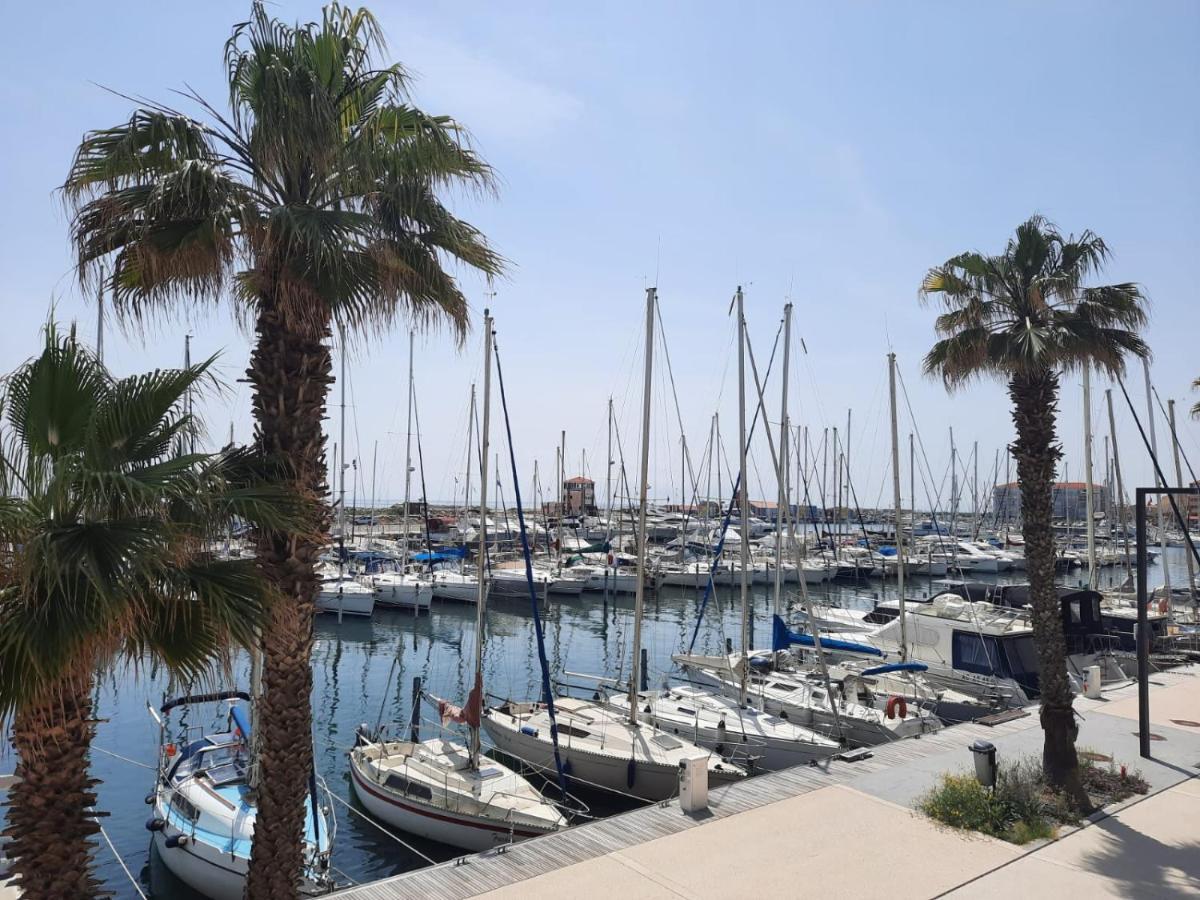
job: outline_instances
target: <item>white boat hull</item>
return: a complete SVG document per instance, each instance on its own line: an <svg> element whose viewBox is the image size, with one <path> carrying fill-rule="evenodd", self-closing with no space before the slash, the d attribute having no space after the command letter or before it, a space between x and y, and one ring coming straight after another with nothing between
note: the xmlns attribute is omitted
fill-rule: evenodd
<svg viewBox="0 0 1200 900"><path fill-rule="evenodd" d="M164 829L153 834L154 849L165 866L174 876L193 890L213 900L239 900L243 897L249 862L239 857L233 857L205 844L188 842L186 846L166 847L167 836L177 836L182 833L168 825Z"/></svg>
<svg viewBox="0 0 1200 900"><path fill-rule="evenodd" d="M317 613L336 614L369 617L373 614L375 603L375 595L370 592L346 592L342 593L335 590L323 590L318 596L316 602Z"/></svg>
<svg viewBox="0 0 1200 900"><path fill-rule="evenodd" d="M427 839L474 852L481 852L498 846L548 833L554 829L536 830L526 826L512 826L492 820L419 803L409 798L402 800L381 790L378 785L374 785L352 764L350 768L352 785L359 800L372 816L396 828Z"/></svg>

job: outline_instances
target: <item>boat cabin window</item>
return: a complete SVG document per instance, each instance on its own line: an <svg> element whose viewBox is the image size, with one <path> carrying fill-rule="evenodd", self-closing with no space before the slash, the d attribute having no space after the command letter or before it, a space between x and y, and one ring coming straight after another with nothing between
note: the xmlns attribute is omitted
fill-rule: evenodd
<svg viewBox="0 0 1200 900"><path fill-rule="evenodd" d="M952 660L954 668L978 674L991 675L1004 675L1004 663L999 653L998 643L995 638L971 632L954 631L952 641Z"/></svg>
<svg viewBox="0 0 1200 900"><path fill-rule="evenodd" d="M198 809L188 800L177 792L173 794L170 805L172 809L189 822L194 822L198 819L200 814Z"/></svg>
<svg viewBox="0 0 1200 900"><path fill-rule="evenodd" d="M432 800L432 791L430 787L414 782L405 776L398 773L389 773L385 783L387 787L418 799Z"/></svg>
<svg viewBox="0 0 1200 900"><path fill-rule="evenodd" d="M667 734L660 734L652 738L652 742L664 749L669 750L677 749L683 746L679 741Z"/></svg>

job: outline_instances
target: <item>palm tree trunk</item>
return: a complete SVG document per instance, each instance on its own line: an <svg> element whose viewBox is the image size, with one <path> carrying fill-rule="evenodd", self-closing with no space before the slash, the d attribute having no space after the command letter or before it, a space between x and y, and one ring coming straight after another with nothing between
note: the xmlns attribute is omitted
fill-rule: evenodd
<svg viewBox="0 0 1200 900"><path fill-rule="evenodd" d="M94 731L90 674L64 677L35 700L22 707L13 719L11 740L20 760L15 769L17 781L10 791L7 837L11 840L6 852L13 858L12 869L19 880L23 900L78 900L95 897L99 884L92 871L94 843L91 837L99 831L94 810L96 780L89 777L89 750Z"/></svg>
<svg viewBox="0 0 1200 900"><path fill-rule="evenodd" d="M248 900L265 900L293 896L303 870L303 840L306 803L313 768L310 659L313 640L314 599L318 584L313 568L325 542L320 538L329 521L325 505L325 442L322 426L332 369L327 328L317 337L301 332L267 303L256 324L257 341L247 373L254 388L254 409L262 451L286 466L296 493L315 502L324 512L309 534L269 533L258 538L258 559L277 590L263 634L263 696L257 699L258 756L259 776L256 823L246 893Z"/></svg>
<svg viewBox="0 0 1200 900"><path fill-rule="evenodd" d="M1032 610L1032 622L1039 663L1040 717L1044 734L1043 767L1047 783L1065 792L1081 810L1090 804L1081 782L1075 744L1078 732L1072 704L1073 697L1067 674L1066 644L1063 629L1061 608L1055 583L1055 549L1052 529L1053 489L1057 463L1062 454L1056 436L1058 377L1053 371L1012 378L1009 387L1017 438L1010 450L1016 460L1021 494L1023 531Z"/></svg>

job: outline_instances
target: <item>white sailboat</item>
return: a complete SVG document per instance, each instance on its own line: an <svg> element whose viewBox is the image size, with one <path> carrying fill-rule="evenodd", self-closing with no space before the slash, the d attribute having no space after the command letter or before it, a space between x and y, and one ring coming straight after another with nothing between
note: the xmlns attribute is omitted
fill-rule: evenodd
<svg viewBox="0 0 1200 900"><path fill-rule="evenodd" d="M341 356L340 390L341 394L341 433L340 437L341 461L339 472L338 532L339 541L336 571L323 571L317 593L314 599L315 613L337 614L339 623L344 615L369 617L374 613L375 593L372 588L361 583L346 572L346 559L345 536L346 532L345 509L345 456L346 406L345 402L346 380L346 355L343 341Z"/></svg>
<svg viewBox="0 0 1200 900"><path fill-rule="evenodd" d="M160 746L154 791L150 799L153 813L147 824L157 854L169 871L191 888L211 900L241 900L245 888L257 811L250 784L251 754L250 696L238 691L171 698L157 710L147 707L159 726ZM297 892L301 897L328 893L332 888L330 857L336 820L325 812L333 805L326 795L305 801L304 869ZM224 704L226 727L213 730L199 725L185 726L182 717L172 731L171 712L202 704Z"/></svg>
<svg viewBox="0 0 1200 900"><path fill-rule="evenodd" d="M605 704L602 699L589 700L567 697L554 700L555 718L544 702L506 702L485 711L483 725L498 748L542 771L556 774L555 747L569 777L588 785L657 801L677 794L681 762L706 756L709 778L716 783L744 778L746 771L713 753L641 720L638 709L641 633L645 597L647 485L649 455L653 335L656 288L647 288L646 331L639 516L637 539L638 543L632 661L628 711L621 712Z"/></svg>
<svg viewBox="0 0 1200 900"><path fill-rule="evenodd" d="M483 753L480 744L480 719L483 702L482 660L486 593L485 554L479 553L476 581L475 683L463 709L437 700L443 726L458 722L469 726L468 745L444 737L419 742L415 726L420 714L414 708L412 740L388 741L360 730L356 747L350 753L352 783L359 799L372 815L402 830L457 847L477 851L565 828L566 820L555 806L544 799L524 777ZM485 368L481 447L480 522L486 522L487 482L486 466L490 407L491 317L485 310ZM486 542L486 525L482 527L481 540Z"/></svg>

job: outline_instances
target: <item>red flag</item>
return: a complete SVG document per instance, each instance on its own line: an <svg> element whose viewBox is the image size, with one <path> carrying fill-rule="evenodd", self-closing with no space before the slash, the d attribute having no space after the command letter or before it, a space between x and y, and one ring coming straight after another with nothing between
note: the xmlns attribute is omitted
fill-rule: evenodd
<svg viewBox="0 0 1200 900"><path fill-rule="evenodd" d="M446 727L452 723L465 724L475 728L480 727L482 708L482 679L481 674L477 673L474 685L463 708L444 700L438 699L438 712L441 719L442 726Z"/></svg>

